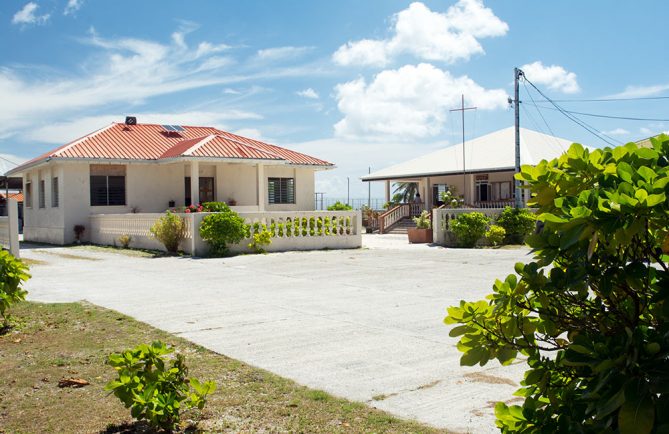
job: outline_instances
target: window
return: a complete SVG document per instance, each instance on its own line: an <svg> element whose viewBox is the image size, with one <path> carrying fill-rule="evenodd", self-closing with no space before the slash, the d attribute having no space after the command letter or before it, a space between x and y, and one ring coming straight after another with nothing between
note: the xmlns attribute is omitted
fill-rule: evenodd
<svg viewBox="0 0 669 434"><path fill-rule="evenodd" d="M38 207L41 208L45 208L45 182L42 178L42 180L39 180L38 187Z"/></svg>
<svg viewBox="0 0 669 434"><path fill-rule="evenodd" d="M268 198L269 204L295 204L295 182L294 178L268 178Z"/></svg>
<svg viewBox="0 0 669 434"><path fill-rule="evenodd" d="M107 165L91 165L90 186L90 200L91 206L121 206L126 204L125 166Z"/></svg>
<svg viewBox="0 0 669 434"><path fill-rule="evenodd" d="M32 208L32 183L29 181L26 182L25 193L25 204L27 208Z"/></svg>
<svg viewBox="0 0 669 434"><path fill-rule="evenodd" d="M197 203L213 202L215 199L214 187L215 181L213 177L199 177L199 199ZM191 191L191 177L185 177L185 205L188 206L192 204Z"/></svg>
<svg viewBox="0 0 669 434"><path fill-rule="evenodd" d="M51 187L51 206L55 208L59 207L59 192L58 177L54 177L52 178Z"/></svg>

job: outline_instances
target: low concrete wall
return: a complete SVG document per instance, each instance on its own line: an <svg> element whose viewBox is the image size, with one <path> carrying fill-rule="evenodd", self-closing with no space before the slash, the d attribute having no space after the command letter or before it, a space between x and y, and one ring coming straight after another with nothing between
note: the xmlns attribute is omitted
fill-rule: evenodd
<svg viewBox="0 0 669 434"><path fill-rule="evenodd" d="M18 205L15 199L9 199L7 208L8 210L8 216L0 217L0 246L10 251L13 256L20 257L19 244L18 208Z"/></svg>
<svg viewBox="0 0 669 434"><path fill-rule="evenodd" d="M492 219L495 219L504 209L492 209L462 208L454 209L448 208L433 209L433 242L436 244L449 247L456 245L455 237L449 229L449 222L457 218L458 215L474 212L480 212ZM486 245L485 239L481 239L477 245Z"/></svg>
<svg viewBox="0 0 669 434"><path fill-rule="evenodd" d="M251 227L251 237L256 228L269 230L273 233L272 242L265 250L271 252L299 250L338 249L360 248L362 244L362 220L360 211L312 211L308 212L242 212L238 213ZM89 238L93 244L110 245L120 245L118 239L123 235L132 236L131 247L161 250L165 250L163 245L151 236L150 229L163 214L157 213L146 213L142 214L128 214L90 215ZM197 256L206 255L209 249L207 242L200 237L198 229L203 218L214 213L182 213L178 215L186 220L187 234L180 247L184 252ZM230 246L231 251L239 253L253 251L248 246L250 239L246 239L236 245ZM288 223L295 230L290 235L282 229ZM318 220L322 226L318 229ZM327 230L323 230L323 225L327 226Z"/></svg>

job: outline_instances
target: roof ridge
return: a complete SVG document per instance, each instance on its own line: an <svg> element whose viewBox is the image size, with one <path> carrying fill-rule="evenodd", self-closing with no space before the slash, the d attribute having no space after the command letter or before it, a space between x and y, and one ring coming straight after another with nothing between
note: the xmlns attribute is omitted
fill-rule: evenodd
<svg viewBox="0 0 669 434"><path fill-rule="evenodd" d="M213 134L210 134L206 136L203 136L191 146L183 152L180 154L186 156L184 155L192 156L192 154L207 143L212 140L217 136ZM196 139L192 139L192 140L196 140L199 138L194 138Z"/></svg>
<svg viewBox="0 0 669 434"><path fill-rule="evenodd" d="M68 144L64 146L52 153L52 155L56 156L61 153L68 150L73 147L87 139L92 137L116 125L116 123L112 123L95 131L79 138Z"/></svg>
<svg viewBox="0 0 669 434"><path fill-rule="evenodd" d="M277 153L272 151L263 149L258 147L257 145L245 143L241 141L231 137L224 137L228 140L232 141L236 143L244 146L248 146L260 152L267 153L273 155L278 158L285 161L290 161ZM273 145L269 143L263 142L258 141L253 139L247 138L249 140L256 141L263 144L271 146L278 147L277 145ZM219 130L226 134L232 135L236 137L241 137L241 136L225 131ZM286 148L282 148L288 151L291 151Z"/></svg>

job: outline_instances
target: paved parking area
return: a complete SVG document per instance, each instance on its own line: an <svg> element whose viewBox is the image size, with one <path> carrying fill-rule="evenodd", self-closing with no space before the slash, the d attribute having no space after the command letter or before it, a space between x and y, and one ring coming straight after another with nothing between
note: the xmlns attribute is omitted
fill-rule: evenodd
<svg viewBox="0 0 669 434"><path fill-rule="evenodd" d="M522 376L523 364L500 368L496 363L474 368L460 368L456 340L448 336L449 328L442 323L446 307L465 299L479 299L489 293L493 281L513 271L513 263L528 259L526 248L463 250L407 244L405 236L365 235L363 250L295 252L216 259L166 258L150 259L71 248L27 248L21 255L46 262L32 267L33 277L27 285L30 300L57 302L83 300L114 309L226 355L342 397L362 401L395 414L459 432L495 432L493 402L510 399Z"/></svg>

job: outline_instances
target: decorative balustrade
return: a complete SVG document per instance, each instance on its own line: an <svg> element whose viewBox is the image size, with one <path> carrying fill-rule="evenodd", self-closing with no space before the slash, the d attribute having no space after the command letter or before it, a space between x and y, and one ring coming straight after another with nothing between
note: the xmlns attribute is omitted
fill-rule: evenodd
<svg viewBox="0 0 669 434"><path fill-rule="evenodd" d="M9 228L9 217L5 216L0 217L0 246L7 248L9 248L10 237Z"/></svg>
<svg viewBox="0 0 669 434"><path fill-rule="evenodd" d="M319 212L242 212L238 213L250 227L250 235L266 230L272 233L272 243L267 247L267 251L308 250L330 248L354 248L361 247L361 211L323 211ZM163 245L151 236L150 229L163 214L114 214L90 216L90 239L94 244L117 245L119 236L126 235L132 236L131 247L164 250ZM186 235L181 247L185 252L197 255L205 254L208 248L206 242L199 236L199 225L204 217L214 213L179 213L178 215L186 220ZM231 250L237 252L248 251L248 239L235 246L231 246Z"/></svg>

